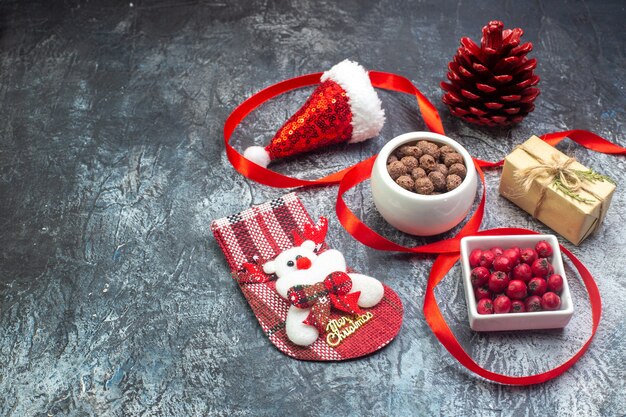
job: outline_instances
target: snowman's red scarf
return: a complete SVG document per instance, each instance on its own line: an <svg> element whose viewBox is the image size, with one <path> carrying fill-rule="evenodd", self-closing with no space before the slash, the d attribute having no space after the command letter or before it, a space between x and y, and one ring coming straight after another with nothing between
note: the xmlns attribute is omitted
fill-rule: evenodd
<svg viewBox="0 0 626 417"><path fill-rule="evenodd" d="M361 310L357 303L361 292L349 293L352 287L352 282L348 274L338 271L330 274L321 282L310 285L297 285L289 289L288 294L288 299L291 304L299 308L310 308L311 311L304 323L317 327L320 333L325 332L330 318L331 306L343 312L354 315L361 314Z"/></svg>
<svg viewBox="0 0 626 417"><path fill-rule="evenodd" d="M224 138L227 156L234 168L244 176L265 185L281 188L288 188L306 186L339 184L336 212L341 223L350 234L363 244L379 250L438 255L432 267L428 281L424 304L425 317L434 334L449 352L468 369L487 379L504 384L529 385L544 382L560 375L568 369L584 354L597 330L601 314L601 298L595 281L584 265L568 250L561 245L562 251L569 257L580 274L589 296L592 313L592 334L575 355L561 365L544 373L521 377L498 374L480 367L464 350L447 325L438 307L434 294L435 288L459 258L459 241L463 236L472 235L532 234L537 232L525 229L509 228L479 231L484 212L485 200L485 184L482 169L502 166L503 161L492 162L474 159L474 163L483 183L483 192L479 206L458 234L452 238L421 246L406 247L393 242L376 233L356 217L343 200L346 191L369 178L375 155L350 167L316 180L304 180L283 175L248 161L229 144L231 135L237 126L252 110L273 97L295 89L319 84L322 73L314 73L282 81L254 94L234 109L225 122L224 129ZM407 78L394 74L370 70L369 74L373 87L414 95L428 129L436 133L445 134L438 112L429 100ZM554 146L565 138L569 138L580 145L597 152L626 156L626 149L610 142L591 132L579 130L543 134L542 139Z"/></svg>

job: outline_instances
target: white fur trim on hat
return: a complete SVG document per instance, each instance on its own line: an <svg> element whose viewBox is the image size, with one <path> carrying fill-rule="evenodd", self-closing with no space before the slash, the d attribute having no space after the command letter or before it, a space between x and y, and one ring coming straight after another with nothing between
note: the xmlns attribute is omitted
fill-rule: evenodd
<svg viewBox="0 0 626 417"><path fill-rule="evenodd" d="M264 148L260 146L252 146L247 148L244 152L244 157L249 160L263 167L267 167L271 159L268 151Z"/></svg>
<svg viewBox="0 0 626 417"><path fill-rule="evenodd" d="M345 91L351 108L352 116L352 121L351 123L353 128L352 137L349 143L357 143L376 136L380 133L385 121L385 115L382 109L380 100L370 81L368 74L362 66L355 62L346 59L332 67L322 75L321 80L323 82L329 79L339 84Z"/></svg>

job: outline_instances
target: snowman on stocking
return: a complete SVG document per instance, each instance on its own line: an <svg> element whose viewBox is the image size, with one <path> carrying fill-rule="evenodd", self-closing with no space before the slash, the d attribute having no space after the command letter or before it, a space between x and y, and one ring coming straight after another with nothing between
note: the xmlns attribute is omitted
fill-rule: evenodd
<svg viewBox="0 0 626 417"><path fill-rule="evenodd" d="M308 346L315 342L321 333L325 332L332 308L349 315L357 315L362 313L361 308L368 308L376 306L384 296L384 287L377 279L364 275L347 271L345 259L341 252L331 249L320 252L327 230L328 224L326 218L321 218L317 226L306 229L303 236L296 236L296 246L282 252L274 259L263 264L263 272L277 275L276 292L290 303L286 321L286 335L295 345Z"/></svg>

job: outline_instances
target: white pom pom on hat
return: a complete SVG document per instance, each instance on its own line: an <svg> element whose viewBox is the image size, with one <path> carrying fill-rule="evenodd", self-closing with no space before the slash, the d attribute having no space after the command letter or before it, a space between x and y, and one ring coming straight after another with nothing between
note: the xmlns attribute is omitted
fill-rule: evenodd
<svg viewBox="0 0 626 417"><path fill-rule="evenodd" d="M364 68L357 63L349 60L344 60L324 73L320 79L321 83L305 103L278 131L266 147L252 146L245 150L244 157L260 166L266 167L273 160L306 152L326 146L343 142L356 143L378 136L385 122L385 115L379 98Z"/></svg>
<svg viewBox="0 0 626 417"><path fill-rule="evenodd" d="M364 68L356 62L344 60L327 71L322 75L321 80L323 82L330 80L339 84L346 93L349 103L352 115L352 120L351 124L353 128L352 137L348 143L355 143L363 141L376 136L379 134L385 122L385 114L380 100L372 85L368 75Z"/></svg>
<svg viewBox="0 0 626 417"><path fill-rule="evenodd" d="M267 167L270 162L270 155L268 151L264 148L260 146L252 146L247 148L244 152L244 157L260 166Z"/></svg>

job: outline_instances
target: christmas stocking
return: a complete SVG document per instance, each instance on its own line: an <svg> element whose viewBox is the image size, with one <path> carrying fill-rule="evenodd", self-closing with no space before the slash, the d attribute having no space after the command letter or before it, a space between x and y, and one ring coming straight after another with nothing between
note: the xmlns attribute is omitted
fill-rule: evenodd
<svg viewBox="0 0 626 417"><path fill-rule="evenodd" d="M328 224L324 217L315 225L296 195L293 193L213 222L212 231L226 257L234 277L253 310L263 330L278 349L289 356L303 360L333 361L359 357L373 352L385 346L396 336L402 323L403 309L401 301L393 291L376 279L347 269L343 255L337 250L329 249L324 241Z"/></svg>

